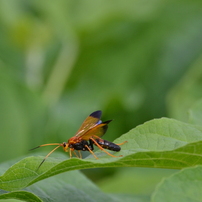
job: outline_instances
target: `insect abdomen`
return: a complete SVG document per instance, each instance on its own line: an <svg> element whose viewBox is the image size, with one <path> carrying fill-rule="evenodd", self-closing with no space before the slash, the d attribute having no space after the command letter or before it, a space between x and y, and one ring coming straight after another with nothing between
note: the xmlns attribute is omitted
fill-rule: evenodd
<svg viewBox="0 0 202 202"><path fill-rule="evenodd" d="M113 143L106 140L98 139L96 139L96 142L103 148L114 151L120 151L121 150L120 146L117 145Z"/></svg>

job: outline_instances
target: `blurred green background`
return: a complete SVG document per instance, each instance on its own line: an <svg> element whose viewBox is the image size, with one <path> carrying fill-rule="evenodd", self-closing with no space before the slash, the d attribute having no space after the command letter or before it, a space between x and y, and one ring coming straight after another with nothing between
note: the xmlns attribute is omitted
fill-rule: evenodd
<svg viewBox="0 0 202 202"><path fill-rule="evenodd" d="M103 111L103 120L113 119L105 138L111 141L138 125L146 121L164 116L175 118L186 121L188 108L202 95L202 57L202 0L125 0L104 0L100 1L86 0L60 0L56 1L22 0L1 0L0 5L0 156L0 163L18 157L34 155L27 150L43 143L60 142L66 141L73 136L84 119L92 112L99 109ZM162 177L175 171L139 169L129 168L131 169L119 169L115 173L114 169L97 169L90 177L98 183L103 190L114 192L113 187L117 188L117 182L110 187L110 183L117 179L121 182L129 180L126 174L137 184L141 182L143 189L136 193L150 193L154 186L152 179L157 183ZM133 193L129 190L130 183L125 183L129 185L124 192ZM50 151L51 148L44 148L39 151ZM150 173L152 178L146 177L144 173Z"/></svg>

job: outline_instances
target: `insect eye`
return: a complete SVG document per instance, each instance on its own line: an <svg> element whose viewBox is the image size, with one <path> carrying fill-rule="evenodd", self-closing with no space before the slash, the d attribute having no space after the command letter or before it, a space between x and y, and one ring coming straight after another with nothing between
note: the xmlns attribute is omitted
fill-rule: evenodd
<svg viewBox="0 0 202 202"><path fill-rule="evenodd" d="M63 142L63 147L66 147L66 142Z"/></svg>

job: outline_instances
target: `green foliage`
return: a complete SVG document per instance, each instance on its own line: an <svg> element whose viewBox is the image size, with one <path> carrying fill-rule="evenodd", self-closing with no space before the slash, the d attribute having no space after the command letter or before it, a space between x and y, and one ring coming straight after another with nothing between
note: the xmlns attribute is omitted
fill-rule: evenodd
<svg viewBox="0 0 202 202"><path fill-rule="evenodd" d="M202 62L202 58L200 57L195 63L192 67L178 84L170 93L168 97L168 102L169 112L172 117L185 121L190 121L196 124L200 124L202 122L201 121L200 117L193 117L193 115L196 116L201 116L200 104L200 100L202 96L202 90L201 92L202 84L202 72L201 68ZM194 114L189 114L187 113L188 109L190 109L189 113L191 113L194 109ZM198 118L198 123L197 121Z"/></svg>
<svg viewBox="0 0 202 202"><path fill-rule="evenodd" d="M15 192L15 198L27 200L26 198L29 193L27 192L16 192L37 182L47 178L67 171L91 168L114 167L142 167L180 169L201 164L202 164L202 160L201 156L202 152L202 127L184 123L171 119L164 118L151 121L139 126L116 140L117 143L127 139L128 143L123 144L121 152L117 155L123 155L123 157L113 158L99 151L95 153L99 157L98 161L91 156L85 159L78 159L76 158L65 160L64 161L50 158L37 170L42 158L36 157L29 157L20 161L8 169L0 178L0 189L8 191L16 191L2 194L2 198L10 196L12 198ZM77 178L82 178L78 172L73 172L67 175L68 186L61 189L62 190L66 189L71 190L71 181L76 181L78 186L84 186L86 189L88 185L84 180L79 181ZM38 194L33 191L30 197L38 197L42 200L47 197L43 194ZM81 195L81 196L70 191L69 197L76 200L75 197L85 197ZM159 188L155 193L155 197L165 193L162 193L164 189ZM50 192L52 188L48 188L43 184L42 188ZM61 186L59 182L54 182L54 187ZM62 201L62 199L65 195L61 194L59 201ZM105 197L105 194L100 193L102 197ZM78 194L83 190L79 188ZM194 181L197 177L197 174L196 177L192 176ZM53 197L55 195L49 195L49 197ZM87 189L91 189L90 185ZM161 190L160 194L157 191ZM33 190L29 188L28 191ZM98 197L102 200L104 198ZM37 196L33 195L34 192ZM20 197L17 197L19 193ZM184 179L182 179L182 184Z"/></svg>
<svg viewBox="0 0 202 202"><path fill-rule="evenodd" d="M202 191L201 193L202 185L202 180L201 175L202 167L200 166L195 166L197 167L188 168L181 171L165 179L160 183L156 189L156 190L152 197L152 201L158 202L163 201L166 199L168 201L173 201L173 198L176 202L177 201L181 200L186 202L193 201L201 201L202 197ZM169 193L166 191L169 190Z"/></svg>
<svg viewBox="0 0 202 202"><path fill-rule="evenodd" d="M2 201L7 199L25 201L139 201L188 201L201 201L201 183L199 174L201 169L201 163L202 126L202 81L201 61L202 39L202 5L201 0L171 0L157 1L123 0L109 1L61 0L53 2L47 1L1 0L0 5L0 139L0 174L0 197ZM37 172L36 169L45 155L51 148L41 148L40 152L45 150L44 154L28 153L29 149L41 144L55 142L64 142L74 135L79 126L87 115L100 108L103 112L102 120L114 119L104 139L118 143L128 141L117 154L123 157L113 158L100 151L95 151L100 160L95 159L84 152L84 159L68 159L68 155L59 152L53 153ZM83 172L97 184L92 183Z"/></svg>
<svg viewBox="0 0 202 202"><path fill-rule="evenodd" d="M21 199L27 201L32 201L30 200L37 201L101 201L105 200L116 201L113 198L103 193L91 182L83 175L80 172L76 171L72 171L74 172L69 172L62 175L60 175L56 177L50 178L44 181L42 181L25 189L25 191L15 191L0 195L2 199L6 198L16 198Z"/></svg>

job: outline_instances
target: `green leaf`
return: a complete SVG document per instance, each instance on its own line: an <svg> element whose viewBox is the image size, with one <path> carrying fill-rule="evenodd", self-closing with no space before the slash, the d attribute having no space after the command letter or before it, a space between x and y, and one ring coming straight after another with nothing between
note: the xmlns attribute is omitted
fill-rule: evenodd
<svg viewBox="0 0 202 202"><path fill-rule="evenodd" d="M118 201L120 200L115 200L112 196L105 194L101 191L79 171L72 171L70 172L61 174L37 183L25 189L25 191L19 191L4 193L0 195L0 199L13 198L19 199L30 202L41 201L47 202L52 201L66 201L71 202L78 201L100 202L105 201Z"/></svg>
<svg viewBox="0 0 202 202"><path fill-rule="evenodd" d="M164 201L169 202L177 201L190 202L202 201L202 174L201 176L202 170L202 166L197 166L193 168L187 168L163 180L158 186L152 197L152 201L155 202L160 202Z"/></svg>
<svg viewBox="0 0 202 202"><path fill-rule="evenodd" d="M13 191L21 189L41 180L57 174L72 170L103 167L129 167L133 166L138 167L147 167L172 168L182 168L202 164L202 160L201 156L202 152L202 129L200 126L183 123L172 119L163 118L150 121L130 131L126 134L116 140L117 144L126 140L129 142L121 146L122 150L117 155L123 155L123 157L113 158L100 151L95 153L99 157L98 161L91 156L85 159L74 158L63 161L62 159L48 158L38 171L36 171L38 166L43 158L37 157L29 157L22 160L9 168L0 178L0 188L9 191Z"/></svg>
<svg viewBox="0 0 202 202"><path fill-rule="evenodd" d="M40 199L32 193L25 191L20 191L8 192L6 193L2 190L0 190L0 199L16 199L25 201L34 202L42 202L42 200Z"/></svg>

